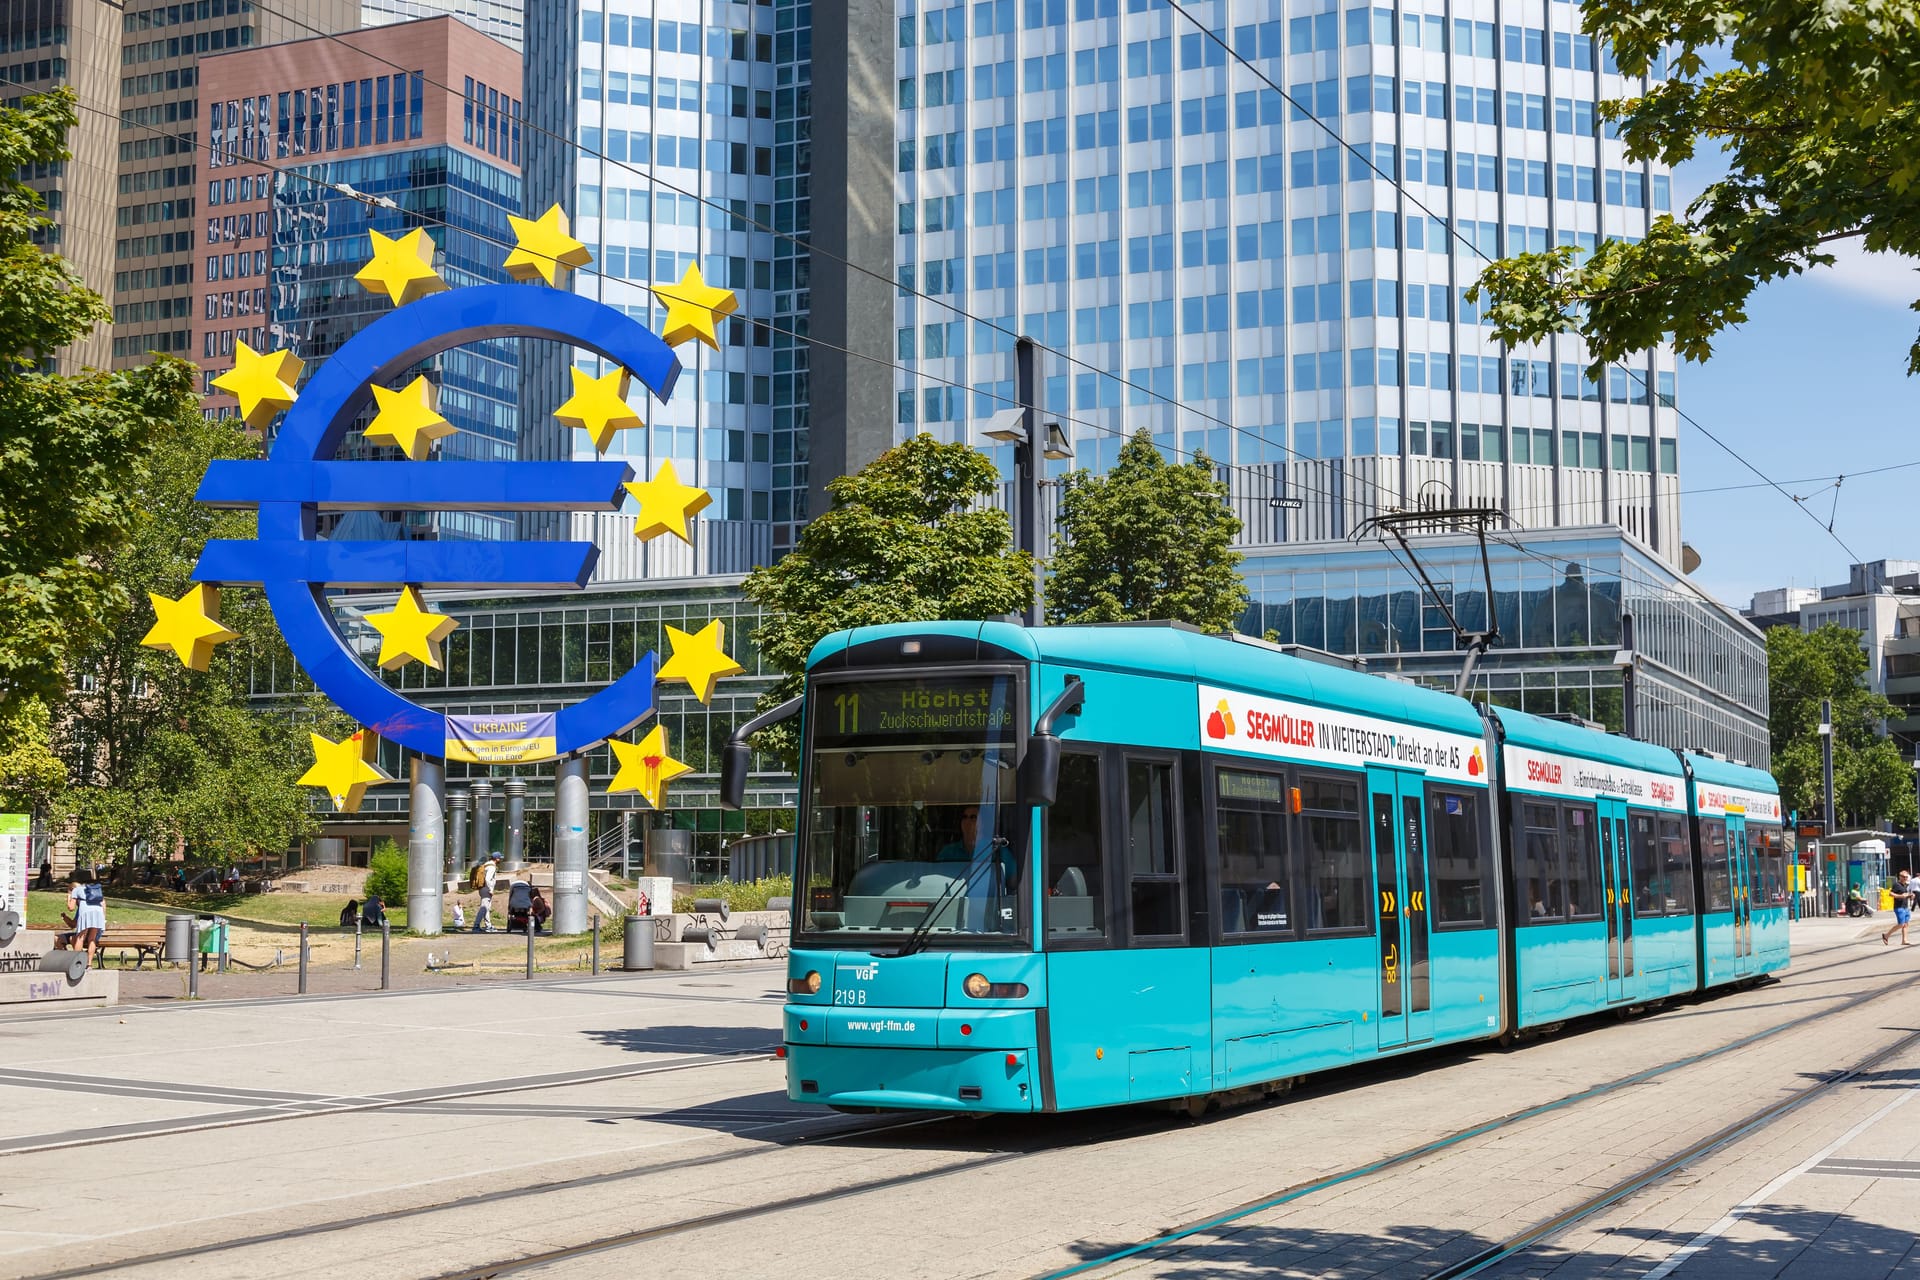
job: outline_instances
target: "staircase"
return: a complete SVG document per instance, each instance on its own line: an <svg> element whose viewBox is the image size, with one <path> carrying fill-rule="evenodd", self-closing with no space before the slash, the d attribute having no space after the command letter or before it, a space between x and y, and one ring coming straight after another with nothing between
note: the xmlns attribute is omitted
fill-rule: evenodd
<svg viewBox="0 0 1920 1280"><path fill-rule="evenodd" d="M624 869L629 832L625 824L610 825L588 845L587 863L590 870L617 871Z"/></svg>

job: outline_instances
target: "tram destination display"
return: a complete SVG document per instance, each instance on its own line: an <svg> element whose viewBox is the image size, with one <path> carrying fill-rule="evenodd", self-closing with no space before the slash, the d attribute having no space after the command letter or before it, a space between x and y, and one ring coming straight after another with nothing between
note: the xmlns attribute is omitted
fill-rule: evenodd
<svg viewBox="0 0 1920 1280"><path fill-rule="evenodd" d="M816 743L822 746L879 746L920 742L974 743L1013 742L1015 735L1014 684L1007 676L985 675L824 684L815 693L813 729Z"/></svg>

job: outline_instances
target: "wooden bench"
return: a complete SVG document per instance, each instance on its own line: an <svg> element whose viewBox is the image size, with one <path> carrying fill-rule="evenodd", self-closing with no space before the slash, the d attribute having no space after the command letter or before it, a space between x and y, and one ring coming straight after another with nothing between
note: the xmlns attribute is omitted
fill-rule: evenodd
<svg viewBox="0 0 1920 1280"><path fill-rule="evenodd" d="M110 950L126 951L131 949L136 955L136 971L140 968L150 953L155 960L157 968L165 942L166 924L110 924L102 932L98 945L102 958Z"/></svg>

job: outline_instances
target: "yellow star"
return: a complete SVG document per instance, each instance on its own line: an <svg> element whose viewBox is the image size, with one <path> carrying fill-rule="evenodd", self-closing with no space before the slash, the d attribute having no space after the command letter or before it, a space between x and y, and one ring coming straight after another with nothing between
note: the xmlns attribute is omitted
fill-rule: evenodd
<svg viewBox="0 0 1920 1280"><path fill-rule="evenodd" d="M403 588L393 610L367 614L364 619L380 633L383 639L376 663L383 669L393 669L411 660L419 660L434 669L441 669L440 643L460 625L456 618L427 611L418 587L410 585Z"/></svg>
<svg viewBox="0 0 1920 1280"><path fill-rule="evenodd" d="M664 727L656 723L639 744L631 744L616 738L608 741L620 766L608 790L609 794L629 791L638 792L656 810L662 808L666 782L692 771L690 766L667 755Z"/></svg>
<svg viewBox="0 0 1920 1280"><path fill-rule="evenodd" d="M423 374L417 377L404 389L394 390L376 385L371 387L379 410L365 432L366 442L400 448L410 460L423 460L428 457L433 441L455 433L456 428L437 412L437 391Z"/></svg>
<svg viewBox="0 0 1920 1280"><path fill-rule="evenodd" d="M668 308L661 336L671 346L676 346L696 336L715 350L719 349L716 327L716 320L732 313L737 308L737 300L732 291L706 285L697 265L690 265L678 284L653 286L652 291Z"/></svg>
<svg viewBox="0 0 1920 1280"><path fill-rule="evenodd" d="M570 367L574 394L555 411L554 416L564 425L586 430L598 451L604 453L611 444L615 432L644 425L641 418L626 402L630 379L627 370L617 367L597 379L578 367Z"/></svg>
<svg viewBox="0 0 1920 1280"><path fill-rule="evenodd" d="M711 495L702 489L680 483L671 460L663 460L653 479L645 482L628 483L623 486L641 504L634 528L635 536L644 541L670 531L691 546L687 521L711 504Z"/></svg>
<svg viewBox="0 0 1920 1280"><path fill-rule="evenodd" d="M423 228L417 228L400 238L390 238L370 229L373 257L354 277L371 293L385 293L395 306L402 306L449 286L438 275L433 266L436 244Z"/></svg>
<svg viewBox="0 0 1920 1280"><path fill-rule="evenodd" d="M158 620L140 641L143 646L159 649L171 649L184 664L193 670L207 671L214 646L236 638L239 634L223 627L219 622L220 600L218 588L210 584L200 584L191 588L176 601L152 592L147 593Z"/></svg>
<svg viewBox="0 0 1920 1280"><path fill-rule="evenodd" d="M262 429L278 413L292 406L298 394L295 388L305 365L292 351L256 352L244 342L236 341L235 365L232 369L213 380L212 385L238 398L242 418L251 428Z"/></svg>
<svg viewBox="0 0 1920 1280"><path fill-rule="evenodd" d="M687 633L669 625L666 628L673 655L657 670L657 681L682 680L688 684L700 702L708 704L718 678L744 674L744 667L737 663L724 651L725 630L723 621L713 619L697 633Z"/></svg>
<svg viewBox="0 0 1920 1280"><path fill-rule="evenodd" d="M321 787L331 796L337 812L356 812L368 785L391 781L369 762L374 753L375 736L362 729L335 743L316 733L309 733L316 761L297 781L296 785Z"/></svg>
<svg viewBox="0 0 1920 1280"><path fill-rule="evenodd" d="M581 242L570 235L567 215L556 202L536 221L508 215L518 243L505 260L504 267L508 275L516 281L529 282L537 278L552 286L559 266L574 268L585 266L593 259L591 253Z"/></svg>

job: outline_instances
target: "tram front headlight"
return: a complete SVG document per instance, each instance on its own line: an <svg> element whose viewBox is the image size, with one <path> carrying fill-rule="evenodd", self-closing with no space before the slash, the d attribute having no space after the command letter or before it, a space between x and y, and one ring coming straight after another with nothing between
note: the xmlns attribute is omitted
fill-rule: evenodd
<svg viewBox="0 0 1920 1280"><path fill-rule="evenodd" d="M1029 989L1025 983L992 983L981 973L972 973L964 979L962 985L964 993L974 999L1013 999L1027 996Z"/></svg>
<svg viewBox="0 0 1920 1280"><path fill-rule="evenodd" d="M787 985L790 993L795 994L817 994L821 988L822 982L821 975L816 971L811 970L802 977L790 978Z"/></svg>

